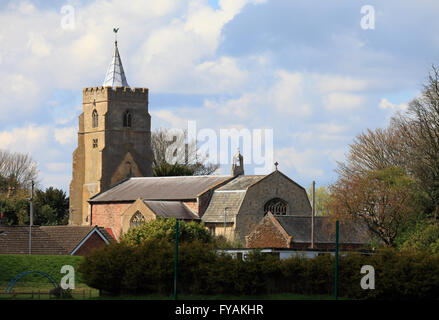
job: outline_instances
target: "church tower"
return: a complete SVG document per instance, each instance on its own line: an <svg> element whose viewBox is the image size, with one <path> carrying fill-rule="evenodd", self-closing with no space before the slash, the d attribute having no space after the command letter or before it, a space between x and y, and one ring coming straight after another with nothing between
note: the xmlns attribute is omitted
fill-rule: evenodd
<svg viewBox="0 0 439 320"><path fill-rule="evenodd" d="M130 88L127 82L116 41L112 60L108 68L103 86L83 89L83 111L79 118L78 146L73 155L73 165L72 180L70 186L70 224L77 225L85 225L90 224L88 199L98 193L106 190L112 185L130 176L152 176L151 128L151 117L148 111L148 88Z"/></svg>

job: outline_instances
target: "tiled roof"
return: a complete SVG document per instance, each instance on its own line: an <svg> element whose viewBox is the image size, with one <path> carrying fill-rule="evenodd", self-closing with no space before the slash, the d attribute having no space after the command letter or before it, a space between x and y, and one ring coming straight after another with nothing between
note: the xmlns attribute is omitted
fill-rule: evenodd
<svg viewBox="0 0 439 320"><path fill-rule="evenodd" d="M183 203L179 201L144 201L147 206L159 217L166 218L174 218L186 220L199 220L199 217L195 214Z"/></svg>
<svg viewBox="0 0 439 320"><path fill-rule="evenodd" d="M300 243L311 243L311 216L274 216L275 218L281 225L289 235L293 237L293 242ZM335 243L335 233L328 217L315 216L314 239L314 243ZM340 226L339 241L341 243L364 243L369 241L365 226L357 223L353 228L346 228L342 225Z"/></svg>
<svg viewBox="0 0 439 320"><path fill-rule="evenodd" d="M218 190L214 192L208 207L202 217L202 222L209 222L213 223L218 222L224 222L224 212L226 208L226 222L233 222L235 217L238 213L239 209L244 198L246 193L241 191L237 191L219 192Z"/></svg>
<svg viewBox="0 0 439 320"><path fill-rule="evenodd" d="M229 176L209 175L207 176L187 176L165 177L138 177L130 178L114 186L108 190L93 197L89 201L90 203L103 202L135 201L139 198L146 200L161 200L165 201L172 200L183 200L196 199L199 194L224 182L233 178Z"/></svg>
<svg viewBox="0 0 439 320"><path fill-rule="evenodd" d="M69 255L94 228L93 226L32 226L32 254L59 255ZM29 226L12 226L0 225L0 254L29 254ZM114 240L104 228L97 228L109 242Z"/></svg>
<svg viewBox="0 0 439 320"><path fill-rule="evenodd" d="M267 176L265 175L242 175L237 177L233 180L229 182L225 185L217 189L220 191L243 190L246 190L248 187L257 182Z"/></svg>

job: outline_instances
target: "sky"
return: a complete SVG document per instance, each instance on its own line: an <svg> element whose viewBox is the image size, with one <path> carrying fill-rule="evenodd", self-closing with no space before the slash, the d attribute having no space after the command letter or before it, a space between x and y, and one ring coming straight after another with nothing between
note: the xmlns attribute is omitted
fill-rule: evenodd
<svg viewBox="0 0 439 320"><path fill-rule="evenodd" d="M439 2L435 0L402 1L306 0L129 0L60 1L48 0L8 1L0 0L0 148L29 154L38 162L40 188L52 186L68 191L72 170L72 154L77 145L78 117L82 111L82 88L101 86L113 54L114 38L113 28L118 26L118 45L129 86L149 88L149 111L152 117L152 128L188 128L188 121L195 121L197 129L220 135L222 129L248 130L254 142L259 131L272 132L273 152L269 163L261 167L253 153L244 152L245 174L268 173L274 169L273 161L279 162L278 169L306 188L315 179L317 186L330 184L336 180L337 161L343 161L354 138L367 129L385 127L396 112L404 112L409 102L418 95L432 65L439 63ZM218 174L230 174L230 162L221 164ZM241 150L248 146L242 140Z"/></svg>

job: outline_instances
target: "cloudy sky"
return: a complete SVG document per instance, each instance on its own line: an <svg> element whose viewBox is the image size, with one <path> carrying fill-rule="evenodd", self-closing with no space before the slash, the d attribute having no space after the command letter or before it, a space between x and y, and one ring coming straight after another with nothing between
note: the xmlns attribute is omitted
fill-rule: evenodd
<svg viewBox="0 0 439 320"><path fill-rule="evenodd" d="M435 0L402 1L304 0L141 0L49 1L45 0L11 1L0 0L0 148L29 153L39 164L41 187L55 186L67 191L71 177L72 153L76 147L77 119L82 109L82 88L102 85L107 67L112 57L114 41L113 27L119 27L118 44L128 82L133 87L147 87L150 91L149 109L152 116L152 128L187 128L187 120L196 120L197 129L210 129L219 134L221 129L273 129L274 160L279 162L279 169L306 188L314 180L321 186L335 181L336 161L342 161L354 137L366 129L386 126L392 114L405 108L408 102L418 94L432 64L439 63L439 2ZM251 156L245 173L253 174L257 166ZM364 5L373 6L375 27L370 19L371 10L361 11ZM228 173L231 165L224 164L219 172Z"/></svg>

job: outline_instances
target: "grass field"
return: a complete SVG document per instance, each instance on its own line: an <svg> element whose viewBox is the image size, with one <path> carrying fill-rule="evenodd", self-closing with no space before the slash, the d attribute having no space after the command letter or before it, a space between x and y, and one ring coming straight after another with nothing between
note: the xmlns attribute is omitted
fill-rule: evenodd
<svg viewBox="0 0 439 320"><path fill-rule="evenodd" d="M49 274L58 284L64 275L60 272L62 265L72 265L76 271L78 265L83 258L79 256L66 256L44 255L0 255L0 292L3 293L11 280L21 273L28 271L39 271ZM15 291L27 292L36 291L48 291L54 287L50 280L40 274L35 273L25 275L17 281L14 287ZM82 290L84 289L89 290L90 288L83 283L78 273L75 273L75 288ZM4 296L0 295L0 299Z"/></svg>

